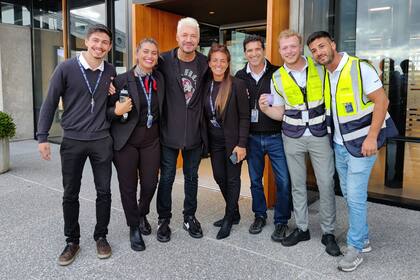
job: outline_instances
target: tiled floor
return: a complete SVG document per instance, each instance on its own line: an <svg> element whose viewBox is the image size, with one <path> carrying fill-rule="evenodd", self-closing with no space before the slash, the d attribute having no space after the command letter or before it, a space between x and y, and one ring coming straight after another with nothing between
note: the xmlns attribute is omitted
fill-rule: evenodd
<svg viewBox="0 0 420 280"><path fill-rule="evenodd" d="M97 260L92 235L94 226L95 194L90 166L86 164L80 201L81 247L81 251L74 263L66 268L56 265L56 258L64 246L61 200L62 194L58 145L53 145L53 160L45 163L39 159L35 141L12 142L12 168L8 173L0 175L0 279L376 279L420 279L420 212L382 205L369 203L369 221L373 251L365 256L365 260L358 270L352 273L341 273L336 268L338 259L328 256L320 242L321 233L318 221L318 202L313 203L309 208L311 240L287 249L269 239L273 230L271 210L268 214L270 222L259 235L249 235L248 228L253 219L251 211L251 200L245 196L240 198L241 223L233 228L231 236L223 240L216 240L217 229L211 223L223 215L224 207L221 194L208 186L199 188L197 216L202 224L204 235L203 239L192 239L182 228L182 212L183 194L182 177L178 175L173 192L173 208L174 216L171 222L173 233L170 243L159 243L156 239L156 216L154 200L149 218L153 228L153 234L145 237L147 249L143 252L134 252L129 248L127 227L119 196L116 175L112 181L113 201L112 214L108 237L113 249L113 256L107 260ZM343 199L337 198L337 235L341 246L345 245L346 211ZM212 181L200 172L200 183ZM288 225L294 227L293 218ZM249 188L244 182L243 188Z"/></svg>

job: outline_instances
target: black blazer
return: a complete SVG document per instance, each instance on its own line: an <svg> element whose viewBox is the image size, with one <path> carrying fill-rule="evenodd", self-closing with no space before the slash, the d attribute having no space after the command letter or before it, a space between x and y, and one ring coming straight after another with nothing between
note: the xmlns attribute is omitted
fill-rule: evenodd
<svg viewBox="0 0 420 280"><path fill-rule="evenodd" d="M221 117L222 117L222 123L225 139L225 145L227 153L231 154L236 145L246 149L248 139L250 120L249 102L245 82L242 80L231 76L232 80L232 89ZM205 151L209 151L208 128L208 122L207 117L204 113L202 123L205 124L205 129L201 131L204 136L203 140L205 147ZM211 79L205 83L205 97L203 103L204 108L205 102L209 101Z"/></svg>
<svg viewBox="0 0 420 280"><path fill-rule="evenodd" d="M134 68L127 72L119 75L114 80L114 85L117 91L114 95L110 96L108 100L107 118L111 121L111 135L114 141L113 142L114 150L120 150L126 143L132 133L138 122L138 116L139 118L138 109L140 106L139 95L137 89L136 79L138 79L134 74ZM115 104L119 99L119 92L124 88L126 88L133 103L132 109L129 113L128 121L124 123L120 123L120 116L116 116L114 112L115 108ZM165 86L163 76L159 71L153 71L153 76L156 80L157 84L157 92L159 104L159 121L162 121L162 109L165 90L164 92Z"/></svg>

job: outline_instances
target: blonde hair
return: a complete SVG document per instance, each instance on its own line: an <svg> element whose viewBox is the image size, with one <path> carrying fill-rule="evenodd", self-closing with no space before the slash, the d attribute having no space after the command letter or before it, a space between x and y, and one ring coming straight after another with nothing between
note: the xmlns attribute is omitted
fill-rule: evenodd
<svg viewBox="0 0 420 280"><path fill-rule="evenodd" d="M303 41L302 36L298 33L293 30L289 29L287 29L280 32L280 34L278 36L278 41L280 41L282 39L286 39L292 37L297 37L300 45L302 45Z"/></svg>
<svg viewBox="0 0 420 280"><path fill-rule="evenodd" d="M197 33L200 34L199 24L198 23L196 19L190 17L186 17L179 20L177 26L177 33L179 33L181 29L185 26L188 26L193 27L197 29Z"/></svg>

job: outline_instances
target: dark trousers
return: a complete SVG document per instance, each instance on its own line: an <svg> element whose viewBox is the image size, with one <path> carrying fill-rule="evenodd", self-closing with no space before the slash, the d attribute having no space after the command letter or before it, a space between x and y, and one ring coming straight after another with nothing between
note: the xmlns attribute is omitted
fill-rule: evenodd
<svg viewBox="0 0 420 280"><path fill-rule="evenodd" d="M232 154L227 152L225 147L220 145L215 145L213 140L210 148L210 152L213 175L216 182L219 186L226 204L225 213L225 218L232 221L235 215L238 215L239 211L238 202L240 193L241 183L240 177L241 173L242 161L233 165L229 158Z"/></svg>
<svg viewBox="0 0 420 280"><path fill-rule="evenodd" d="M108 230L107 228L110 220L111 200L110 182L112 171L111 167L112 157L112 137L107 137L103 139L88 141L82 141L64 138L60 148L64 192L63 199L64 225L64 233L67 238L65 242L70 242L79 243L80 233L80 227L78 222L79 214L79 195L83 170L87 158L89 158L93 173L95 186L97 194L96 203L96 216L97 222L94 232L94 239L96 240L100 237L106 237Z"/></svg>
<svg viewBox="0 0 420 280"><path fill-rule="evenodd" d="M146 216L150 210L150 203L154 195L157 185L160 160L160 153L159 132L158 125L154 125L149 130L145 127L136 127L124 147L118 151L114 151L114 162L118 176L121 199L128 226L139 226L139 217ZM140 197L137 204L137 186L140 177Z"/></svg>
<svg viewBox="0 0 420 280"><path fill-rule="evenodd" d="M161 171L157 194L157 211L159 215L159 219L168 218L169 220L172 216L171 209L172 203L171 196L173 184L176 173L176 164L179 152L180 150L161 145ZM197 208L198 171L199 166L201 159L201 147L189 150L181 150L183 159L184 187L185 198L184 201L184 210L183 212L184 216L194 216Z"/></svg>

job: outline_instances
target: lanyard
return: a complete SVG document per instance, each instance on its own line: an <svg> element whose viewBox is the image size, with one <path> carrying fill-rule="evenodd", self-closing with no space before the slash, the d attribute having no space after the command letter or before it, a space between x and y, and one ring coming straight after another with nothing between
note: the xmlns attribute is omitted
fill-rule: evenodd
<svg viewBox="0 0 420 280"><path fill-rule="evenodd" d="M212 116L212 119L216 119L215 116L216 116L215 107L213 103L212 97L213 93L214 83L213 81L211 82L210 91L209 99Z"/></svg>
<svg viewBox="0 0 420 280"><path fill-rule="evenodd" d="M80 57L79 56L77 60L79 65L79 66L90 94L91 94L91 113L93 113L94 106L95 102L94 99L94 95L97 89L102 76L103 71L100 71L95 86L93 90L92 89L86 75L85 69L83 67L80 61Z"/></svg>
<svg viewBox="0 0 420 280"><path fill-rule="evenodd" d="M150 76L151 81L147 81L149 82L149 91L148 93L143 82L140 76L138 76L138 78L142 87L144 95L145 95L147 102L148 110L147 117L149 118L151 117L148 117L152 115L151 111L152 93L152 87L151 82L153 81L153 77ZM147 75L145 80L145 82L147 78L148 80Z"/></svg>

